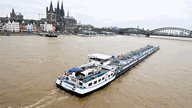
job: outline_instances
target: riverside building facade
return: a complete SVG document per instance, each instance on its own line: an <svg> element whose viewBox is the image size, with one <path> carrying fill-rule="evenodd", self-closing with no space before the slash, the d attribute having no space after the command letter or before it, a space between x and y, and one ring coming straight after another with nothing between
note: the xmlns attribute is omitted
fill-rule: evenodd
<svg viewBox="0 0 192 108"><path fill-rule="evenodd" d="M4 31L3 26L2 22L1 24L0 22L0 32L3 32Z"/></svg>
<svg viewBox="0 0 192 108"><path fill-rule="evenodd" d="M47 22L44 23L46 24L41 24L40 23L41 31L48 32L53 32L54 31L53 28L52 24L47 24Z"/></svg>
<svg viewBox="0 0 192 108"><path fill-rule="evenodd" d="M7 26L7 31L14 32L19 32L19 22L13 22L15 21L10 22L10 21L6 24Z"/></svg>
<svg viewBox="0 0 192 108"><path fill-rule="evenodd" d="M28 24L26 27L26 30L33 30L33 25L32 24Z"/></svg>

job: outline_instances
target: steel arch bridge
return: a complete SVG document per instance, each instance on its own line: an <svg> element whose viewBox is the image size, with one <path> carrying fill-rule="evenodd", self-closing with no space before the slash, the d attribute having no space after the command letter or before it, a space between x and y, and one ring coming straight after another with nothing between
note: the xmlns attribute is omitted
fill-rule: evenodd
<svg viewBox="0 0 192 108"><path fill-rule="evenodd" d="M165 27L163 28L158 28L150 31L149 35L153 35L166 36L183 37L188 37L192 38L192 31L190 30L184 29L184 28L170 27Z"/></svg>
<svg viewBox="0 0 192 108"><path fill-rule="evenodd" d="M149 37L150 35L165 36L180 37L185 37L192 38L192 31L187 29L174 27L162 27L164 28L159 28L151 30L152 31L142 29L134 28L126 28L119 31L120 32L126 34L142 34L147 36L145 37Z"/></svg>

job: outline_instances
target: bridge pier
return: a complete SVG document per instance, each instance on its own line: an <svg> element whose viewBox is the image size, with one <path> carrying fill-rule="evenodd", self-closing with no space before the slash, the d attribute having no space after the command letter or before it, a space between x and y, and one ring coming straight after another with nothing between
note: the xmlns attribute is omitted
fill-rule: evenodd
<svg viewBox="0 0 192 108"><path fill-rule="evenodd" d="M145 37L149 37L149 34L146 34Z"/></svg>

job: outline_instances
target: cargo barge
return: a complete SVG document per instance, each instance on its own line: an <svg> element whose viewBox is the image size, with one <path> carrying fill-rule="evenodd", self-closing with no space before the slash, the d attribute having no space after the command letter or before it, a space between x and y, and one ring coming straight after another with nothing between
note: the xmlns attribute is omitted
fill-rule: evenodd
<svg viewBox="0 0 192 108"><path fill-rule="evenodd" d="M117 57L113 56L110 56L102 54L97 54L99 53L88 55L89 62L86 64L68 70L64 72L63 76L60 76L56 81L56 86L64 90L81 97L100 89L108 84L120 76L139 63L152 54L159 50L159 46L157 45L147 45L147 46L125 54L119 55Z"/></svg>

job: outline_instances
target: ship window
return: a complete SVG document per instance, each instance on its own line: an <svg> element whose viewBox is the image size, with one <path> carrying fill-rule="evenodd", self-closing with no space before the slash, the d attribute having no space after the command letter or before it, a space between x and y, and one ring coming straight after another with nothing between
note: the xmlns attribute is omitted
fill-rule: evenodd
<svg viewBox="0 0 192 108"><path fill-rule="evenodd" d="M91 84L93 83L89 83L89 86L93 85Z"/></svg>
<svg viewBox="0 0 192 108"><path fill-rule="evenodd" d="M110 59L106 59L106 60L103 61L105 62L110 61L108 60Z"/></svg>
<svg viewBox="0 0 192 108"><path fill-rule="evenodd" d="M102 80L100 79L97 81L100 82Z"/></svg>
<svg viewBox="0 0 192 108"><path fill-rule="evenodd" d="M90 60L101 61L101 59L95 58L90 58Z"/></svg>
<svg viewBox="0 0 192 108"><path fill-rule="evenodd" d="M98 82L96 81L93 83L96 84Z"/></svg>
<svg viewBox="0 0 192 108"><path fill-rule="evenodd" d="M88 75L91 75L91 72L89 72Z"/></svg>
<svg viewBox="0 0 192 108"><path fill-rule="evenodd" d="M110 77L110 75L107 76Z"/></svg>
<svg viewBox="0 0 192 108"><path fill-rule="evenodd" d="M104 77L101 79L104 80Z"/></svg>
<svg viewBox="0 0 192 108"><path fill-rule="evenodd" d="M82 84L83 83L79 82L79 85L82 86Z"/></svg>
<svg viewBox="0 0 192 108"><path fill-rule="evenodd" d="M114 73L111 73L111 77L113 74Z"/></svg>

